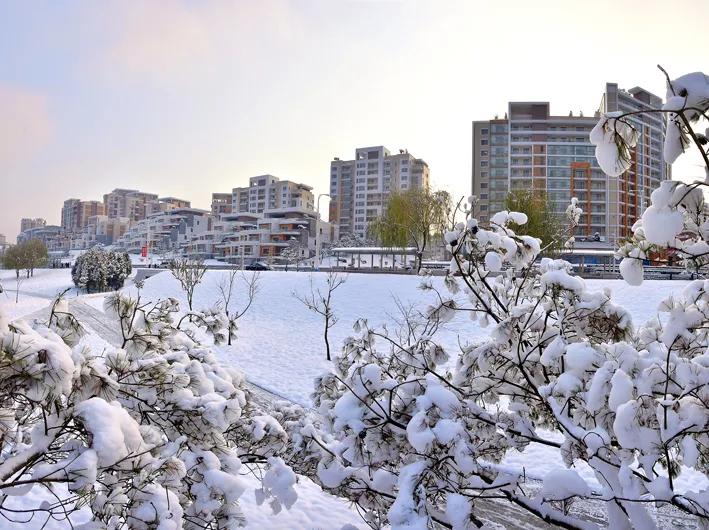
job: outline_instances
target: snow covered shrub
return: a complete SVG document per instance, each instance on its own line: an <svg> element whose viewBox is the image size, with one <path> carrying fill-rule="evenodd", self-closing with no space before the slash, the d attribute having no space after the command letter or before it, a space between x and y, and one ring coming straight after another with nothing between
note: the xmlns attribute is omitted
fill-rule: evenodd
<svg viewBox="0 0 709 530"><path fill-rule="evenodd" d="M465 220L444 235L453 257L445 284L449 293L438 292L425 276L422 287L435 293L437 303L423 311L408 311L402 330L372 329L364 318L355 325L356 336L347 341L332 370L317 381L314 399L319 414L311 417L284 410L279 418L291 435L291 450L300 472L311 474L327 490L350 499L362 507L372 528L387 523L396 529L425 529L438 525L459 530L480 526L490 519L489 499L505 499L534 516L565 528L595 528L575 510L573 501L592 502L611 528L657 528L650 511L654 505L668 506L697 518L701 527L709 526L709 489L702 483L687 491L677 487L677 477L691 469L705 475L709 469L709 280L697 279L659 305L660 316L645 324L632 322L628 313L612 301L609 291L590 292L565 260L539 259L541 241L513 232L510 223L523 227L526 219L517 212L500 212L492 217L489 228L482 228L465 207ZM642 280L642 261L650 253L672 252L697 274L705 274L709 260L707 208L700 188L707 183L686 184L667 182L653 193L653 203L636 225L634 239L620 249L623 276L633 284ZM693 73L669 84L684 105L669 98L679 137L668 141L672 152L686 135L707 159L705 136L694 133L690 125L709 108L709 77ZM627 169L624 161L636 135L626 115L603 116L593 137L603 169L615 174ZM511 449L523 450L532 443L556 450L569 469L550 472L537 487L524 484L523 472L498 464ZM490 328L488 339L462 346L454 364L436 338L436 330L457 311L465 311L476 325ZM583 463L593 471L597 482L589 482L574 469ZM575 201L566 212L571 220L578 219L580 211Z"/></svg>
<svg viewBox="0 0 709 530"><path fill-rule="evenodd" d="M258 494L276 508L293 505L295 477L275 454L285 446L285 433L278 423L251 402L242 373L218 363L209 347L195 340L197 336L223 341L226 323L212 314L194 314L193 323L176 319L179 309L174 299L151 304L116 293L107 296L105 310L116 318L123 347L114 347L87 333L70 314L65 301L54 303L49 324L0 321L0 515L25 521L35 517L65 521L78 509L89 509L92 520L82 528L181 529L222 529L240 527L245 522L237 501L246 488L240 477L252 465L265 466L264 487ZM33 486L48 488L45 502L32 506L23 501L22 512L14 512L8 497L25 495Z"/></svg>
<svg viewBox="0 0 709 530"><path fill-rule="evenodd" d="M72 280L78 288L86 289L88 293L95 292L101 292L120 289L132 271L130 259L127 253L116 251L106 250L99 246L94 246L78 257L72 268Z"/></svg>

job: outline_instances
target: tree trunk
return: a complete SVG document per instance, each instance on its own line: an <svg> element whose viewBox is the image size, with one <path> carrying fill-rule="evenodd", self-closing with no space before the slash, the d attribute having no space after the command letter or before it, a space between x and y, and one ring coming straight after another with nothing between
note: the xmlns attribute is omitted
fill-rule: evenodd
<svg viewBox="0 0 709 530"><path fill-rule="evenodd" d="M328 325L327 320L326 320L324 332L324 338L326 346L326 358L329 362L331 360L330 347L328 337Z"/></svg>

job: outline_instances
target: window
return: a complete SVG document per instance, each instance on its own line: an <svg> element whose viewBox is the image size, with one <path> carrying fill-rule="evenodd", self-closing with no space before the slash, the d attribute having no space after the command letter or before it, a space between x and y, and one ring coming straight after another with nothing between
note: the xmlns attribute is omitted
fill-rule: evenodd
<svg viewBox="0 0 709 530"><path fill-rule="evenodd" d="M480 152L480 156L485 157L489 156L488 155L488 151L486 150L481 150Z"/></svg>
<svg viewBox="0 0 709 530"><path fill-rule="evenodd" d="M489 162L484 160L480 162L481 167L487 167Z"/></svg>
<svg viewBox="0 0 709 530"><path fill-rule="evenodd" d="M488 183L486 182L481 182L480 184L480 188L483 189L489 188L488 187Z"/></svg>
<svg viewBox="0 0 709 530"><path fill-rule="evenodd" d="M489 129L487 128L482 128L480 131L481 134L483 135L487 135L489 133Z"/></svg>
<svg viewBox="0 0 709 530"><path fill-rule="evenodd" d="M482 139L480 143L482 144L480 145L488 145L488 143L489 143L487 139Z"/></svg>

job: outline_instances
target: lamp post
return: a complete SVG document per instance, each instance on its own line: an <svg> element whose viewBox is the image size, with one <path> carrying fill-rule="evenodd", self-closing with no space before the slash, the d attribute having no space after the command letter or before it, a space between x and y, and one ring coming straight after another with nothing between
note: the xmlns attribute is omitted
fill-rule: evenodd
<svg viewBox="0 0 709 530"><path fill-rule="evenodd" d="M322 193L318 195L317 203L316 218L316 226L315 265L314 269L318 272L320 265L320 251L321 247L320 226L320 199L324 196L330 197L330 195L326 193Z"/></svg>

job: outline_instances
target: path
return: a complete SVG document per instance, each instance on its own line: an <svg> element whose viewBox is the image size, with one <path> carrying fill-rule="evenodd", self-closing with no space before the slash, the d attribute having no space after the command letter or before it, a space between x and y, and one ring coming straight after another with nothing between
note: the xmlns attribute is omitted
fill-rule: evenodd
<svg viewBox="0 0 709 530"><path fill-rule="evenodd" d="M478 518L492 523L491 528L511 530L556 529L560 527L545 523L517 506L501 500L478 500L476 504L475 513ZM122 338L114 322L106 314L87 304L80 298L69 299L69 309L82 324L108 342L119 348L122 343ZM700 527L695 519L670 507L663 507L654 509L654 516L660 529L695 529ZM608 524L604 516L600 516L604 511L599 502L589 501L575 502L570 512L586 522L593 523L604 528ZM271 409L275 401L292 401L273 392L247 381L246 385L255 403L265 410ZM49 307L23 317L28 321L37 318L47 320ZM528 494L541 487L541 482L531 480L523 485Z"/></svg>

